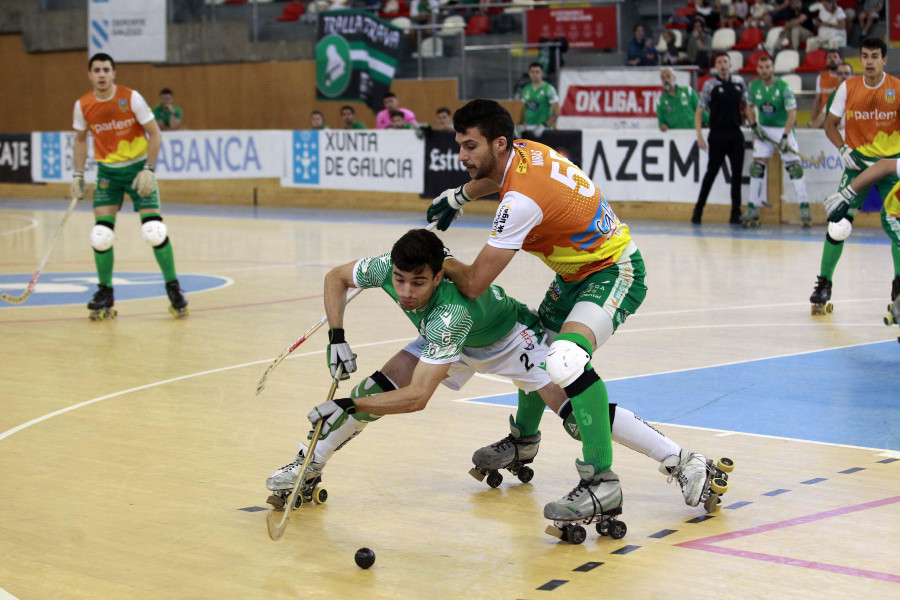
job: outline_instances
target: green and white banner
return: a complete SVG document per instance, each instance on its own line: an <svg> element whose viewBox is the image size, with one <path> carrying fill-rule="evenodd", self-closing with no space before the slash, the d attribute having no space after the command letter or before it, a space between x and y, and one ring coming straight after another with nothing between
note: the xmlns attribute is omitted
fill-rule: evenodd
<svg viewBox="0 0 900 600"><path fill-rule="evenodd" d="M315 49L317 98L322 100L363 101L376 112L383 108L382 99L385 93L389 91L405 41L402 30L369 13L360 11L321 12L319 20L318 41Z"/></svg>

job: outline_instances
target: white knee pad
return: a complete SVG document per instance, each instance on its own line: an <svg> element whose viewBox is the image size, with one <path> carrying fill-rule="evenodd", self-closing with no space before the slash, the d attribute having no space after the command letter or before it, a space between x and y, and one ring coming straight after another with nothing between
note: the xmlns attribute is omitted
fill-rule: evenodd
<svg viewBox="0 0 900 600"><path fill-rule="evenodd" d="M142 238L150 245L154 247L158 246L166 240L167 234L167 227L161 220L152 220L142 223L141 230Z"/></svg>
<svg viewBox="0 0 900 600"><path fill-rule="evenodd" d="M114 230L104 225L97 224L92 229L90 235L91 246L98 252L104 252L112 248L114 242L115 236Z"/></svg>
<svg viewBox="0 0 900 600"><path fill-rule="evenodd" d="M827 229L828 235L835 241L843 241L850 236L852 229L852 223L846 218L838 222L829 222Z"/></svg>
<svg viewBox="0 0 900 600"><path fill-rule="evenodd" d="M578 345L568 340L556 340L551 344L546 361L547 372L552 382L564 388L572 383L584 373L586 366L590 360L591 355Z"/></svg>

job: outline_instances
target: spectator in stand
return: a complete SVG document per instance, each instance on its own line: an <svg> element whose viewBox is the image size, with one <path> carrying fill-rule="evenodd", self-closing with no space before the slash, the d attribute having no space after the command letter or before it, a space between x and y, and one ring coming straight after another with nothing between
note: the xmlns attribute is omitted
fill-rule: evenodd
<svg viewBox="0 0 900 600"><path fill-rule="evenodd" d="M826 55L826 63L827 69L819 74L816 81L816 94L811 113L810 128L823 128L827 113L824 108L830 94L839 86L842 81L839 77L838 70L843 62L840 52L836 50L829 50Z"/></svg>
<svg viewBox="0 0 900 600"><path fill-rule="evenodd" d="M409 15L410 20L417 24L426 25L437 24L440 7L440 0L412 0L409 4L410 8ZM424 32L427 34L433 33L431 32Z"/></svg>
<svg viewBox="0 0 900 600"><path fill-rule="evenodd" d="M439 107L436 112L436 125L431 129L439 131L454 131L452 119L452 114L449 108L445 107Z"/></svg>
<svg viewBox="0 0 900 600"><path fill-rule="evenodd" d="M414 125L418 124L414 113L408 109L400 107L398 98L394 93L388 92L383 97L383 104L385 108L377 113L376 118L376 129L388 129L391 125L391 120L390 111L394 110L398 110L404 115L405 121Z"/></svg>
<svg viewBox="0 0 900 600"><path fill-rule="evenodd" d="M688 64L696 65L702 69L706 69L710 67L710 58L711 38L705 29L703 20L697 19L693 21L691 30L687 40L686 49Z"/></svg>
<svg viewBox="0 0 900 600"><path fill-rule="evenodd" d="M742 25L747 18L749 11L749 6L745 0L740 0L733 2L720 2L720 23L721 27L727 27L736 29Z"/></svg>
<svg viewBox="0 0 900 600"><path fill-rule="evenodd" d="M884 5L883 1L879 0L865 0L859 12L858 20L861 30L861 37L865 38L868 37L872 28L878 20Z"/></svg>
<svg viewBox="0 0 900 600"><path fill-rule="evenodd" d="M391 123L388 129L412 129L416 126L406 121L404 113L396 109L391 109L389 112Z"/></svg>
<svg viewBox="0 0 900 600"><path fill-rule="evenodd" d="M330 129L325 123L325 119L323 113L318 110L313 110L310 115L310 130L317 130Z"/></svg>
<svg viewBox="0 0 900 600"><path fill-rule="evenodd" d="M765 24L765 29L769 29L775 24L788 20L791 16L791 0L783 0L779 2L770 2L766 13L763 17Z"/></svg>
<svg viewBox="0 0 900 600"><path fill-rule="evenodd" d="M721 8L719 4L718 0L695 0L696 18L703 19L706 31L715 31L719 26Z"/></svg>
<svg viewBox="0 0 900 600"><path fill-rule="evenodd" d="M816 15L812 13L808 7L804 6L802 0L790 0L789 16L776 42L776 49L786 48L790 44L793 49L798 50L801 44L806 42L806 40L816 34L815 27L815 21Z"/></svg>
<svg viewBox="0 0 900 600"><path fill-rule="evenodd" d="M366 129L366 125L362 122L356 121L355 109L349 105L345 105L341 107L341 116L343 129Z"/></svg>
<svg viewBox="0 0 900 600"><path fill-rule="evenodd" d="M694 129L694 115L699 102L699 98L695 90L689 86L678 86L676 82L676 76L671 68L663 68L660 75L663 87L663 92L656 107L660 132L664 132L670 129Z"/></svg>
<svg viewBox="0 0 900 600"><path fill-rule="evenodd" d="M829 95L823 111L823 115L827 115L831 107L837 91L841 84L850 79L854 76L853 66L846 62L845 62L838 67L837 72L839 80L836 88ZM845 130L846 113L841 119L837 126L838 130L842 132Z"/></svg>
<svg viewBox="0 0 900 600"><path fill-rule="evenodd" d="M679 47L676 42L676 37L674 32L669 29L665 29L662 35L662 43L656 48L662 52L661 61L661 65L679 65L688 64L687 55L683 47Z"/></svg>
<svg viewBox="0 0 900 600"><path fill-rule="evenodd" d="M857 21L857 11L859 7L859 2L856 0L839 0L838 5L844 10L846 17L846 34L848 41Z"/></svg>
<svg viewBox="0 0 900 600"><path fill-rule="evenodd" d="M633 66L649 66L658 64L658 57L655 49L652 45L652 41L645 36L644 28L640 23L634 26L633 34L633 38L629 41L627 51L627 64Z"/></svg>
<svg viewBox="0 0 900 600"><path fill-rule="evenodd" d="M818 12L816 23L818 27L816 37L807 40L808 45L812 39L816 39L820 42L820 47L828 49L836 49L846 47L847 43L846 20L846 15L843 9L837 5L836 0L821 0L821 7Z"/></svg>
<svg viewBox="0 0 900 600"><path fill-rule="evenodd" d="M183 113L182 109L174 104L174 95L171 89L165 88L159 92L159 104L153 107L152 111L155 119L159 126L160 130L167 131L180 129L183 125Z"/></svg>

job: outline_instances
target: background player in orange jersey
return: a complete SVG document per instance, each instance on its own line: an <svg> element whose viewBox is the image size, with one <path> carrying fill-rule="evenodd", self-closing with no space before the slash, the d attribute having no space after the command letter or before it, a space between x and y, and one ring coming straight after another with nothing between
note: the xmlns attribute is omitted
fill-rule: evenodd
<svg viewBox="0 0 900 600"><path fill-rule="evenodd" d="M88 76L93 90L77 100L74 107L73 128L77 131L74 147L74 174L71 190L72 196L81 199L85 196L84 168L87 157L87 134L89 129L94 139L94 156L98 163L98 173L93 199L93 206L96 223L90 234L99 281L98 289L88 306L92 321L115 317L112 281L114 260L113 250L115 221L126 194L131 197L135 211L140 213L142 237L153 249L164 278L172 315L178 318L188 315L187 301L180 288L175 269L173 251L160 212L160 202L154 172L161 142L160 129L148 104L138 92L115 84L115 62L108 54L98 53L90 58Z"/></svg>
<svg viewBox="0 0 900 600"><path fill-rule="evenodd" d="M900 80L884 72L887 59L885 42L877 38L865 38L860 45L860 58L864 75L847 80L838 87L826 118L824 129L829 140L839 150L845 168L839 190L846 200L827 205L829 223L822 257L820 273L810 299L812 314L822 314L829 311L833 275L843 249L843 242L850 235L855 214L862 205L869 187L853 189L849 184L861 171L880 158L899 158L900 152ZM882 198L886 198L899 179L895 172L882 178L875 184ZM846 116L843 136L839 128L841 119ZM882 218L886 232L890 233Z"/></svg>
<svg viewBox="0 0 900 600"><path fill-rule="evenodd" d="M493 100L475 99L454 113L453 119L460 150L459 157L473 181L439 196L428 210L428 221L438 221L438 229L446 230L459 213L460 207L472 199L499 191L501 200L488 241L471 266L449 257L443 264L445 272L463 294L473 299L484 292L521 248L535 255L556 272L538 312L552 342L545 364L551 380L564 389L567 399L560 411L568 431L580 431L584 460L576 461L580 482L572 492L545 507L544 515L558 524L621 511L622 494L618 478L611 470L612 460L607 388L590 363L591 356L640 305L646 294L644 262L625 224L620 222L593 182L578 167L547 146L529 140L513 140L514 123L507 110ZM521 400L512 438L535 434L544 408L540 398L526 396ZM708 470L705 456L684 451L670 459L669 472L704 479Z"/></svg>

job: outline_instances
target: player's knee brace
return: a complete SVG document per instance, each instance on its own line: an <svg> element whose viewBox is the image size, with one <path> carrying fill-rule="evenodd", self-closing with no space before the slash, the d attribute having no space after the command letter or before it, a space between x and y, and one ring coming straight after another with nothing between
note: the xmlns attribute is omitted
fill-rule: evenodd
<svg viewBox="0 0 900 600"><path fill-rule="evenodd" d="M766 165L763 163L753 160L748 169L750 177L755 178L761 178L765 175Z"/></svg>
<svg viewBox="0 0 900 600"><path fill-rule="evenodd" d="M795 180L803 178L804 172L802 166L799 162L795 162L785 166L787 171L790 179Z"/></svg>
<svg viewBox="0 0 900 600"><path fill-rule="evenodd" d="M829 222L827 229L827 238L834 243L841 242L847 239L850 235L852 231L852 225L851 221L845 218L838 222Z"/></svg>
<svg viewBox="0 0 900 600"><path fill-rule="evenodd" d="M96 252L101 253L106 252L112 248L115 239L114 226L114 222L101 221L97 221L92 229L90 236L91 245Z"/></svg>
<svg viewBox="0 0 900 600"><path fill-rule="evenodd" d="M587 373L586 368L592 355L583 347L568 339L557 338L551 345L547 357L547 372L551 380L564 389L573 385ZM571 393L566 389L567 396L571 398L578 393ZM585 389L591 384L584 385Z"/></svg>
<svg viewBox="0 0 900 600"><path fill-rule="evenodd" d="M162 221L162 217L158 215L150 215L142 218L141 233L143 239L150 245L155 248L163 247L168 241L166 225Z"/></svg>
<svg viewBox="0 0 900 600"><path fill-rule="evenodd" d="M580 432L574 415L570 400L568 399L560 406L559 415L562 420L563 426L568 435L577 441L581 440ZM609 403L609 415L610 427L612 428L615 419L616 407L616 403Z"/></svg>

